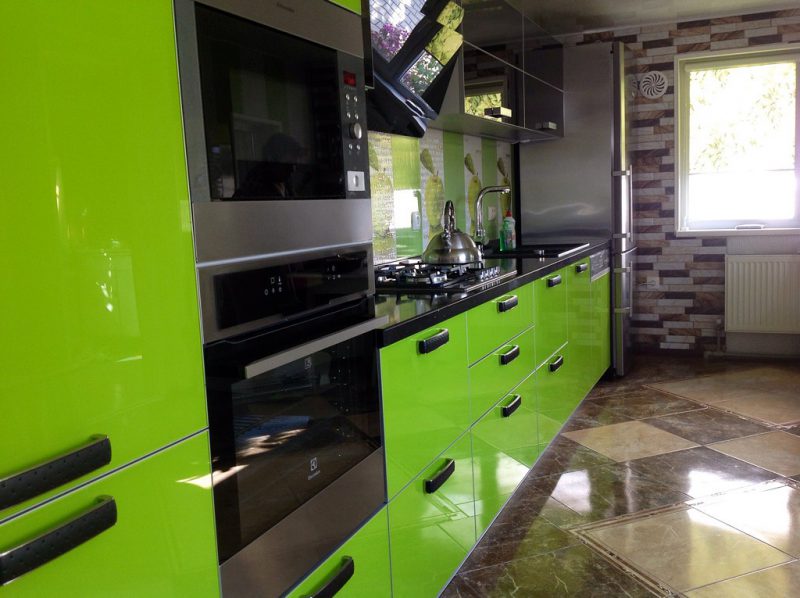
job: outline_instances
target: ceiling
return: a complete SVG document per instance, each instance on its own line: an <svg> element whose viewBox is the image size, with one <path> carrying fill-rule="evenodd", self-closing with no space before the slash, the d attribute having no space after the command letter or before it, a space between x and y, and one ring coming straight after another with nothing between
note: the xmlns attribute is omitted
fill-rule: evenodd
<svg viewBox="0 0 800 598"><path fill-rule="evenodd" d="M627 27L737 15L784 9L798 8L798 0L785 0L518 0L515 4L521 4L530 19L552 34L556 35L623 28Z"/></svg>

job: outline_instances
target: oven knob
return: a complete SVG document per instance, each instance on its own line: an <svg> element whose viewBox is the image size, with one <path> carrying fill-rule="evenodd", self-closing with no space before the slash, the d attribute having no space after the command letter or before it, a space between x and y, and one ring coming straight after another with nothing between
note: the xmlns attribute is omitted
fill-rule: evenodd
<svg viewBox="0 0 800 598"><path fill-rule="evenodd" d="M351 138L358 140L362 139L363 133L362 127L360 123L356 122L357 123L351 123L349 127L349 131Z"/></svg>

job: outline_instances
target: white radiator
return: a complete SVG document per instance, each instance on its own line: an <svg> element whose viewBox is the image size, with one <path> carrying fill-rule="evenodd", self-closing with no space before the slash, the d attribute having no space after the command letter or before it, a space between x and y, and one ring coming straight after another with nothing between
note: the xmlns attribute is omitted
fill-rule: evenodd
<svg viewBox="0 0 800 598"><path fill-rule="evenodd" d="M725 262L725 329L729 332L800 334L800 255L727 255Z"/></svg>

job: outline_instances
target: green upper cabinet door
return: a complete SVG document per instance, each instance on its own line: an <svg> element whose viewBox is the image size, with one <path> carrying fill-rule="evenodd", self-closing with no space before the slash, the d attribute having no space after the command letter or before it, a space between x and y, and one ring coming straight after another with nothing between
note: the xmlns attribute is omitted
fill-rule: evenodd
<svg viewBox="0 0 800 598"><path fill-rule="evenodd" d="M539 365L568 340L567 297L567 267L534 281L534 292L536 335L536 364Z"/></svg>
<svg viewBox="0 0 800 598"><path fill-rule="evenodd" d="M0 590L3 598L79 597L84 598L125 597L176 597L211 598L220 596L208 449L208 435L202 433L141 461L36 508L0 525L0 554L22 547L21 560L5 556L10 567L0 572L5 578L16 578ZM18 577L13 565L32 561L30 546L47 545L45 553L54 558Z"/></svg>
<svg viewBox="0 0 800 598"><path fill-rule="evenodd" d="M469 363L474 363L483 358L502 344L530 327L533 323L533 284L531 283L485 303L472 309L467 313L468 329Z"/></svg>
<svg viewBox="0 0 800 598"><path fill-rule="evenodd" d="M466 314L461 314L438 325L382 349L380 354L388 492L390 499L471 425L467 365Z"/></svg>
<svg viewBox="0 0 800 598"><path fill-rule="evenodd" d="M571 265L566 268L567 289L568 336L571 358L572 374L575 386L574 391L581 399L588 393L596 380L594 376L595 366L593 361L594 319L593 307L591 297L591 274L589 256Z"/></svg>
<svg viewBox="0 0 800 598"><path fill-rule="evenodd" d="M610 273L606 273L592 281L591 290L593 317L592 384L596 383L611 365L611 334Z"/></svg>
<svg viewBox="0 0 800 598"><path fill-rule="evenodd" d="M362 7L361 0L328 0L332 3L341 6L358 14L361 14Z"/></svg>
<svg viewBox="0 0 800 598"><path fill-rule="evenodd" d="M0 299L4 343L0 351L3 373L0 383L0 480L79 448L97 434L110 437L112 464L97 471L118 466L206 427L200 333L171 1L167 0L54 2L0 2L0 21L9 24L0 38L0 63L4 92L0 97L0 127L6 140L0 149L4 186L3 231L0 237L4 284ZM0 509L0 520L20 507L7 505Z"/></svg>

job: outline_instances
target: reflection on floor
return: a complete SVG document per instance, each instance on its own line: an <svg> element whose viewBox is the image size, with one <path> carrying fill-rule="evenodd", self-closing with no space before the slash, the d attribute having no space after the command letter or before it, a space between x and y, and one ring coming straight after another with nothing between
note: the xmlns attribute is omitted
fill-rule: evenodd
<svg viewBox="0 0 800 598"><path fill-rule="evenodd" d="M496 596L629 596L682 595L693 597L775 597L797 595L800 579L800 368L794 363L705 362L701 359L643 357L627 378L599 383L546 451L441 596L449 598Z"/></svg>

